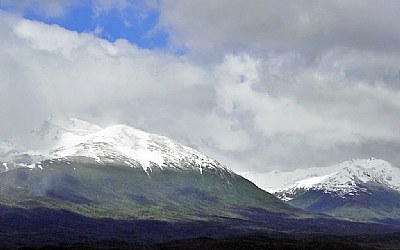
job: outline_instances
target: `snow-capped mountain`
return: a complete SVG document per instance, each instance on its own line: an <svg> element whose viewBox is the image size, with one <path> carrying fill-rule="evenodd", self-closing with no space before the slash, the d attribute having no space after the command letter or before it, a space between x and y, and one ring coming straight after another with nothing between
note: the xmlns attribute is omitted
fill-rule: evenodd
<svg viewBox="0 0 400 250"><path fill-rule="evenodd" d="M338 196L344 198L347 196L359 195L360 192L368 192L367 188L361 188L362 184L372 183L382 185L400 192L400 168L394 166L388 162L383 160L372 158L366 159L355 159L328 167L301 169L296 170L292 172L284 172L274 171L265 176L265 183L275 184L265 188L266 191L277 194L278 197L283 200L291 200L298 190L302 192L308 190L321 190L334 196Z"/></svg>
<svg viewBox="0 0 400 250"><path fill-rule="evenodd" d="M274 171L264 175L264 189L282 200L287 202L292 205L314 212L319 212L340 217L352 219L364 220L388 218L400 218L400 169L386 161L378 159L372 158L366 159L355 159L331 166L327 167L303 169L299 169L292 172L284 172Z"/></svg>
<svg viewBox="0 0 400 250"><path fill-rule="evenodd" d="M155 169L189 169L199 171L201 174L204 169L217 169L231 172L228 168L211 158L202 154L198 151L180 144L166 137L144 132L138 129L125 125L115 125L105 128L74 118L62 118L53 116L48 119L38 128L31 132L29 138L24 137L24 144L27 144L29 148L23 147L10 143L4 143L0 144L0 161L5 165L20 167L40 167L42 161L55 159L74 160L91 160L101 164L114 164L125 165L134 168L141 167L147 174ZM0 171L4 171L8 169L3 167Z"/></svg>
<svg viewBox="0 0 400 250"><path fill-rule="evenodd" d="M306 217L312 215L296 208L291 207L237 174L215 160L191 148L180 144L166 137L147 133L126 125L114 125L103 128L78 119L51 117L27 136L15 139L13 143L1 143L0 148L0 205L29 209L36 208L62 209L92 218L109 218L122 219L142 218L161 220L186 220L231 216L241 218L258 208L269 213L277 212L281 215Z"/></svg>

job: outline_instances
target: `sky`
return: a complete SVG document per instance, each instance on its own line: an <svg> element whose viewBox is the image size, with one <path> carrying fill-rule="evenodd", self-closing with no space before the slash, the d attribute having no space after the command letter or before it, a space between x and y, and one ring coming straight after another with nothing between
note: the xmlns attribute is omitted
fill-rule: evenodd
<svg viewBox="0 0 400 250"><path fill-rule="evenodd" d="M121 122L154 133L164 135L204 152L238 172L248 172L250 177L274 170L289 171L299 168L326 166L354 158L380 158L400 166L400 1L338 0L334 1L312 0L286 1L194 0L154 1L104 0L73 1L55 0L0 0L0 138L5 140L36 127L50 115L75 117L104 126Z"/></svg>

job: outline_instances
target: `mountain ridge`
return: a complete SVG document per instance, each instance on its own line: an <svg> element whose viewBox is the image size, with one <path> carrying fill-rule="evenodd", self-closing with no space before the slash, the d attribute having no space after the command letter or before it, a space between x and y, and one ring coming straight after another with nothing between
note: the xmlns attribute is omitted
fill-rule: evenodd
<svg viewBox="0 0 400 250"><path fill-rule="evenodd" d="M323 213L341 218L356 220L367 220L396 219L400 218L400 168L394 166L388 162L383 160L372 158L366 159L355 159L327 167L296 170L292 172L284 172L274 171L266 175L265 182L271 184L265 190L291 205L313 212Z"/></svg>
<svg viewBox="0 0 400 250"><path fill-rule="evenodd" d="M280 186L276 185L265 189L267 191L274 193L279 193L291 191L298 189L309 189L324 190L334 195L342 196L353 193L357 183L361 183L374 182L385 185L400 192L400 168L395 167L391 164L389 162L371 157L368 159L354 159L327 167L304 169L291 172L282 172L276 171L270 172L270 178L275 180L275 182L280 183ZM281 196L280 198L284 200L288 200L291 198L287 196Z"/></svg>
<svg viewBox="0 0 400 250"><path fill-rule="evenodd" d="M76 159L80 157L84 157L89 158L100 164L116 163L132 167L142 167L147 174L155 168L182 168L182 166L192 166L191 170L197 169L201 174L204 168L212 168L232 173L231 170L217 161L203 154L196 150L181 144L164 136L147 133L141 130L122 124L109 126L105 128L74 118L60 118L52 116L38 128L31 131L30 145L34 144L33 149L23 149L23 147L10 144L3 143L4 146L0 150L4 154L0 155L0 159L4 162L14 162L19 157L23 156L32 158L32 161L19 165L22 167L35 167L40 161L62 158ZM190 164L181 164L181 160Z"/></svg>

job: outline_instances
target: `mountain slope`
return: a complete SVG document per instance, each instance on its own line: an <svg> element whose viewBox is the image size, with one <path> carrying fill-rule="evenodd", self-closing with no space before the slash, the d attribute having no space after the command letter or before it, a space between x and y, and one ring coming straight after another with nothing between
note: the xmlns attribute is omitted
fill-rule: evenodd
<svg viewBox="0 0 400 250"><path fill-rule="evenodd" d="M76 119L51 117L29 135L29 149L4 143L0 160L0 204L24 208L32 208L43 207L66 210L97 218L108 217L120 219L140 218L173 220L192 219L200 219L217 216L237 218L243 217L243 211L249 208L261 208L271 212L278 212L291 216L311 216L280 201L270 194L263 191L215 160L165 137L147 133L125 125L116 125L104 128Z"/></svg>
<svg viewBox="0 0 400 250"><path fill-rule="evenodd" d="M371 158L369 159L360 159L348 161L329 167L304 169L291 172L281 172L275 171L268 174L265 179L265 183L269 183L269 187L264 189L290 204L310 211L323 213L343 218L359 220L378 220L390 218L396 219L400 218L400 169L383 160Z"/></svg>

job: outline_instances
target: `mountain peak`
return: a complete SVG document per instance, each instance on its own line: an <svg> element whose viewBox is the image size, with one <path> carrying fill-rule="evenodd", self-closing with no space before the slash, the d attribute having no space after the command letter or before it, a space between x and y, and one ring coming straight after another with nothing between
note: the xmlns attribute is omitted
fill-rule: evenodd
<svg viewBox="0 0 400 250"><path fill-rule="evenodd" d="M19 155L27 155L36 161L56 159L67 159L72 160L85 159L102 164L123 165L129 167L136 168L141 167L147 173L151 172L156 169L170 169L193 170L201 172L206 169L222 170L232 172L230 170L215 160L202 154L196 150L181 144L164 136L148 133L130 126L122 124L114 125L104 128L98 126L76 118L71 118L50 116L39 128L32 131L31 135L33 143L31 147L26 150L19 152Z"/></svg>
<svg viewBox="0 0 400 250"><path fill-rule="evenodd" d="M386 218L398 218L400 206L400 168L396 167L384 160L371 157L366 159L354 159L330 166L326 167L317 167L306 169L299 169L292 172L272 172L265 175L264 181L269 187L263 189L272 193L278 198L296 207L304 209L308 211L327 214L336 217L362 221L368 221Z"/></svg>
<svg viewBox="0 0 400 250"><path fill-rule="evenodd" d="M66 132L72 132L82 134L86 134L90 132L94 132L101 129L101 127L79 119L67 117L50 115L37 129L33 129L32 133L42 137L45 136L54 130L58 130L59 133Z"/></svg>
<svg viewBox="0 0 400 250"><path fill-rule="evenodd" d="M278 197L284 200L290 200L293 195L300 190L322 190L333 195L343 197L349 194L355 195L362 190L360 187L366 184L372 184L383 185L391 189L400 190L400 169L383 160L371 157L367 159L354 159L327 167L303 169L299 169L292 172L280 172L274 171L265 175L264 182L271 184L264 190L278 194Z"/></svg>
<svg viewBox="0 0 400 250"><path fill-rule="evenodd" d="M84 135L92 133L101 130L101 127L76 118L72 118L68 117L51 115L47 119L43 121L41 125L31 131L29 136L22 139L22 140L17 138L16 141L23 141L24 146L31 150L42 151L46 151L46 149L50 148L57 144L63 134L68 133L79 135Z"/></svg>

